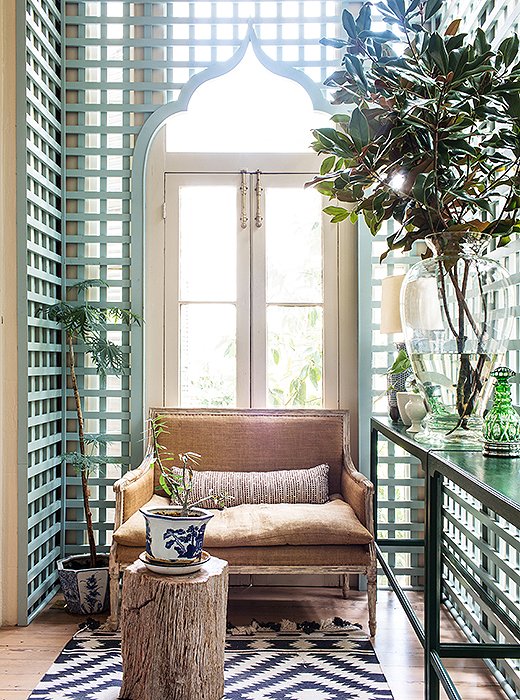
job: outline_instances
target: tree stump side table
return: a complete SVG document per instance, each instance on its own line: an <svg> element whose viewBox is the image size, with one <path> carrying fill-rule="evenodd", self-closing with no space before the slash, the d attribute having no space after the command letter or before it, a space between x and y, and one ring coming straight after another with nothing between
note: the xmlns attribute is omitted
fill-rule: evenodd
<svg viewBox="0 0 520 700"><path fill-rule="evenodd" d="M120 699L125 700L221 700L224 694L224 656L228 583L228 567L225 561L212 557L198 573L182 576L161 575L150 572L141 561L137 561L126 569L123 579L121 618L123 677Z"/></svg>

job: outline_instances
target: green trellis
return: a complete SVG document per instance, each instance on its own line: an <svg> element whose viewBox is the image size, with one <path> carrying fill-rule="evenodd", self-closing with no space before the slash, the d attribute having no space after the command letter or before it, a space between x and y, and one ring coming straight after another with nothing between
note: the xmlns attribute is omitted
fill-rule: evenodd
<svg viewBox="0 0 520 700"><path fill-rule="evenodd" d="M38 306L58 299L62 289L61 169L62 164L61 125L61 7L57 0L38 1L24 0L17 5L18 61L19 66L17 104L19 125L27 125L18 130L18 219L19 319L26 315L27 323L19 323L19 377L20 397L18 413L19 429L19 522L19 561L18 565L19 621L22 625L40 610L56 587L56 560L60 554L62 471L59 457L62 447L62 396L61 337L52 324L37 317Z"/></svg>

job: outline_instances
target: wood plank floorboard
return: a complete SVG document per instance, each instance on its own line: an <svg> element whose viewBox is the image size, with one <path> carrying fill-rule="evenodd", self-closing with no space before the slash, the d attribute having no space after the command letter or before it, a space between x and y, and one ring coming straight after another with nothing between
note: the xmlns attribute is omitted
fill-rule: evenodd
<svg viewBox="0 0 520 700"><path fill-rule="evenodd" d="M0 700L26 700L65 644L76 631L82 618L67 614L58 603L50 606L28 627L0 628ZM316 620L338 617L362 624L367 630L367 613L366 594L353 590L345 601L338 589L326 588L256 587L230 587L228 618L234 625L246 625L253 619L263 622L289 619L297 621ZM424 691L422 649L395 595L387 591L379 591L378 596L378 632L373 644L384 672L396 700L422 700ZM448 662L451 674L464 700L504 700L505 695L483 663L478 660L455 659ZM461 633L448 615L443 615L443 641L462 641ZM422 600L419 594L411 592L410 597L419 616L422 616Z"/></svg>

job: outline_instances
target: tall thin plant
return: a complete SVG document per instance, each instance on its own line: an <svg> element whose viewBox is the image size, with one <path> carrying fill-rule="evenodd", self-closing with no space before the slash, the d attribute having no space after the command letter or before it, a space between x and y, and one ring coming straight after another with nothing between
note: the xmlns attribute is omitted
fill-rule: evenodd
<svg viewBox="0 0 520 700"><path fill-rule="evenodd" d="M89 355L100 377L104 379L109 374L122 375L126 369L125 358L121 346L108 339L107 333L111 324L125 325L140 324L141 318L130 310L117 307L105 307L89 301L87 297L90 289L110 286L102 279L92 279L79 282L70 287L71 293L77 296L76 301L62 301L39 309L39 314L58 324L65 335L67 363L74 398L78 430L79 450L62 455L62 461L73 466L80 475L89 551L89 565L94 568L97 564L97 554L90 501L89 477L94 470L111 461L110 457L93 454L97 449L108 442L106 436L86 434L80 390L76 370L76 350Z"/></svg>

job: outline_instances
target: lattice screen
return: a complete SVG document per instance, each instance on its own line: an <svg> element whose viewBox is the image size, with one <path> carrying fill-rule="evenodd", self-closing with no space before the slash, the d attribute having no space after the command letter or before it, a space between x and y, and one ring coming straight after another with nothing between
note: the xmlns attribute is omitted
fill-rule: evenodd
<svg viewBox="0 0 520 700"><path fill-rule="evenodd" d="M368 464L368 428L370 413L382 416L388 415L387 384L386 372L395 359L396 353L392 340L402 340L402 336L395 337L380 333L381 309L381 281L385 276L403 274L418 258L394 250L381 264L380 258L386 247L385 239L391 232L392 221L373 240L367 227L360 222L360 270L372 269L372 282L369 290L366 286L366 275L360 274L360 361L360 397L364 396L370 386L370 404L364 414L360 409L360 463ZM420 462L380 436L379 445L378 516L379 538L418 539L423 538L424 504L423 498L424 480ZM403 587L417 588L422 585L422 554L417 548L411 549L403 542L403 547L385 548L385 556ZM381 576L380 585L386 585L386 578ZM367 346L371 355L367 357L364 350ZM370 324L366 324L366 317L370 314Z"/></svg>
<svg viewBox="0 0 520 700"><path fill-rule="evenodd" d="M250 21L264 51L273 59L303 70L320 84L337 63L339 53L318 43L322 36L336 36L341 3L328 1L186 2L157 1L131 2L126 0L81 2L66 0L66 14L66 226L67 282L97 276L109 280L108 301L129 306L138 280L130 280L131 232L131 197L130 186L133 147L141 126L158 106L177 99L181 89L190 77L217 61L229 59L240 46ZM113 440L107 451L121 462L92 482L97 534L101 551L108 550L113 512L112 482L130 463L130 441L134 451L142 451L141 435L130 435L130 376L110 380L109 386L101 386L91 367L78 368L86 390L87 431L109 433ZM66 553L84 550L82 514L77 482L71 474L67 491L67 528ZM68 441L75 439L72 405L67 413ZM142 373L142 358L132 357L132 372ZM127 354L130 349L130 332L123 330L123 341Z"/></svg>
<svg viewBox="0 0 520 700"><path fill-rule="evenodd" d="M24 214L25 227L19 232L20 260L26 259L26 281L20 283L20 305L27 308L28 325L20 330L20 348L27 346L27 356L20 355L20 431L26 430L27 452L20 455L20 501L19 622L23 623L36 614L56 588L56 560L60 555L61 497L62 399L61 337L54 324L37 317L37 309L43 303L52 303L60 297L62 284L61 181L61 31L60 1L56 0L28 0L25 5L25 21L24 34L26 55L25 78L25 99L18 108L26 112L25 138L20 138L19 166L20 207Z"/></svg>

